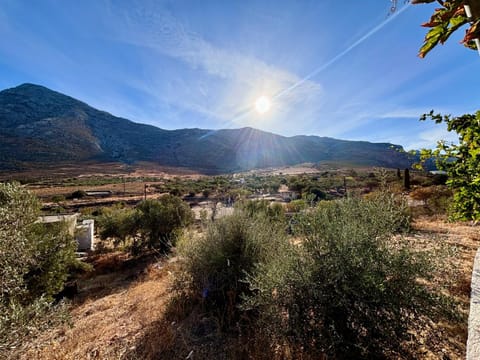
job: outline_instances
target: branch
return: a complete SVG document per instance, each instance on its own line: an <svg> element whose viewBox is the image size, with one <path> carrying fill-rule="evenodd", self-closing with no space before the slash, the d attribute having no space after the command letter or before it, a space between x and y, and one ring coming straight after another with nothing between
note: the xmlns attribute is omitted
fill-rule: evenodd
<svg viewBox="0 0 480 360"><path fill-rule="evenodd" d="M443 7L443 1L441 0L411 0L412 4L429 3L433 3L431 2L437 1L441 3Z"/></svg>

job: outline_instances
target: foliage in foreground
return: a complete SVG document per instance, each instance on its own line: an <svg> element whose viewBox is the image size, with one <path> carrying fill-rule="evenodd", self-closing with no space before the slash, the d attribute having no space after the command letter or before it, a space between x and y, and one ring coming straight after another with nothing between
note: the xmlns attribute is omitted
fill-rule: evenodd
<svg viewBox="0 0 480 360"><path fill-rule="evenodd" d="M316 358L326 355L335 358L361 358L384 357L399 350L409 328L421 317L447 315L448 308L440 297L430 291L423 280L429 280L432 268L430 259L424 254L414 252L406 247L397 233L408 228L409 222L404 203L397 201L391 194L382 194L366 199L348 199L320 203L314 210L297 215L293 240L270 221L240 212L211 224L206 233L198 239L183 239L179 250L183 260L183 275L176 286L178 291L201 305L205 313L217 318L223 329L239 329L243 319L250 319L250 330L256 333L257 338L270 339L271 348L277 352L287 348L292 358L305 356Z"/></svg>
<svg viewBox="0 0 480 360"><path fill-rule="evenodd" d="M207 312L217 317L223 327L232 325L239 318L240 312L237 306L243 298L252 294L246 281L248 274L252 274L259 263L268 262L283 248L289 245L282 227L265 216L255 218L242 211L238 211L232 216L222 218L210 224L205 233L199 238L183 238L178 247L179 254L183 259L183 276L177 281L176 288L182 293L192 297L193 301L199 301Z"/></svg>
<svg viewBox="0 0 480 360"><path fill-rule="evenodd" d="M423 45L419 51L419 57L423 58L434 48L439 44L443 44L448 40L450 36L465 25L467 25L465 35L461 42L465 46L471 49L477 49L476 39L480 38L480 3L476 0L469 1L461 0L411 0L412 4L431 3L436 1L440 6L435 9L429 21L421 25L424 27L430 28L425 37ZM470 6L471 16L470 18L466 12L464 6L468 4ZM396 10L398 0L392 0L393 5L392 10Z"/></svg>
<svg viewBox="0 0 480 360"><path fill-rule="evenodd" d="M70 316L67 303L62 302L53 306L50 299L44 297L40 297L26 304L21 304L18 302L12 302L7 306L2 306L0 313L0 359L3 354L7 358L15 358L22 350L22 346L43 331L50 329L56 326L70 322Z"/></svg>
<svg viewBox="0 0 480 360"><path fill-rule="evenodd" d="M39 203L35 196L23 189L17 184L0 184L0 327L0 349L6 349L20 343L24 337L33 332L39 327L45 327L50 323L56 321L51 305L53 298L63 287L71 270L78 265L75 257L76 243L68 233L64 225L60 224L47 227L37 222L39 211Z"/></svg>
<svg viewBox="0 0 480 360"><path fill-rule="evenodd" d="M302 348L307 353L318 356L322 354L343 358L377 356L389 350L396 350L416 315L428 313L435 310L435 298L416 279L429 277L431 269L426 258L409 250L399 242L393 243L391 239L393 234L408 224L408 219L393 197L387 194L369 200L353 199L322 203L312 212L302 216L296 228L296 235L302 238L302 245L278 257L271 263L260 265L255 275L251 277L251 287L256 293L249 301L251 307L258 308L263 315L262 325L273 339L290 342L292 347Z"/></svg>
<svg viewBox="0 0 480 360"><path fill-rule="evenodd" d="M433 157L437 159L437 168L447 171L448 177L446 184L454 191L454 195L452 207L452 218L455 220L480 220L480 110L475 114L466 114L458 117L444 116L431 112L422 116L422 120L430 118L437 123L446 123L448 131L455 131L459 137L459 144L448 144L442 141L439 142L435 150L422 150L422 159L425 160Z"/></svg>

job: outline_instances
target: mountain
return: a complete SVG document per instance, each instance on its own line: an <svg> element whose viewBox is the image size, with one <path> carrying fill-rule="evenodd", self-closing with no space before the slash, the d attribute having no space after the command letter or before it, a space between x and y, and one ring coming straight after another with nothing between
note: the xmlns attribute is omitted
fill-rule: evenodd
<svg viewBox="0 0 480 360"><path fill-rule="evenodd" d="M411 162L405 154L398 151L402 147L384 143L372 143L360 141L348 141L316 136L300 136L286 137L250 128L219 130L190 129L166 130L149 125L141 124L95 109L84 103L68 96L35 84L23 84L17 87L0 91L0 169L24 169L54 163L110 162L133 163L140 161L154 162L165 166L189 168L206 173L217 173L311 162L340 162L367 166L408 167Z"/></svg>

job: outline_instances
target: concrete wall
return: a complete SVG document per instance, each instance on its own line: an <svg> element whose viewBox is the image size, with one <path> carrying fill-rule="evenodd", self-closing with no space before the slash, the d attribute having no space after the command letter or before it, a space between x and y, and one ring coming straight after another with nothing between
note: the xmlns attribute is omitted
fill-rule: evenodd
<svg viewBox="0 0 480 360"><path fill-rule="evenodd" d="M94 220L84 220L81 225L77 225L76 228L75 238L78 243L78 250L81 251L94 250Z"/></svg>
<svg viewBox="0 0 480 360"><path fill-rule="evenodd" d="M68 231L71 236L74 237L78 244L78 251L94 250L94 220L85 220L80 224L77 225L78 214L71 215L58 215L44 216L40 217L38 221L46 224L60 222L65 222L68 227Z"/></svg>
<svg viewBox="0 0 480 360"><path fill-rule="evenodd" d="M468 322L467 356L466 357L467 360L480 360L480 248L476 254L472 274L470 305L470 310Z"/></svg>
<svg viewBox="0 0 480 360"><path fill-rule="evenodd" d="M69 234L73 237L75 233L75 229L77 221L78 214L74 214L72 215L55 215L43 216L39 217L38 221L45 224L52 223L60 222L64 221L67 225Z"/></svg>

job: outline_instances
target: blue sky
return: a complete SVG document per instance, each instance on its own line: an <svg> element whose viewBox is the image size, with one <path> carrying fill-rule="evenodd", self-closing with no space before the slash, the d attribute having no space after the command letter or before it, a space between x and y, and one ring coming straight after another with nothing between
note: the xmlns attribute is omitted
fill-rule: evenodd
<svg viewBox="0 0 480 360"><path fill-rule="evenodd" d="M431 110L457 115L477 110L480 98L480 56L458 44L464 30L453 36L447 44L436 48L424 60L416 57L426 30L419 25L429 19L435 5L406 5L399 0L400 9L389 17L390 0L281 0L259 1L241 0L136 0L44 0L40 1L0 0L0 89L13 87L25 82L40 84L77 98L97 108L125 118L167 129L192 128L220 129L248 126L288 136L303 134L401 144L408 149L433 146L438 139L452 139L452 135L434 123L417 121L420 115ZM255 100L266 95L273 102L270 111L260 115L254 108Z"/></svg>

